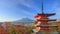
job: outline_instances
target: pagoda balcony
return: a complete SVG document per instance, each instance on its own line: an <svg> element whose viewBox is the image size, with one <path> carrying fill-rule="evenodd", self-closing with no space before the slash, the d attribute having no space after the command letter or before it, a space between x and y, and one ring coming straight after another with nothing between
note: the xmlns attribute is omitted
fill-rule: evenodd
<svg viewBox="0 0 60 34"><path fill-rule="evenodd" d="M37 25L37 27L59 27L56 25Z"/></svg>

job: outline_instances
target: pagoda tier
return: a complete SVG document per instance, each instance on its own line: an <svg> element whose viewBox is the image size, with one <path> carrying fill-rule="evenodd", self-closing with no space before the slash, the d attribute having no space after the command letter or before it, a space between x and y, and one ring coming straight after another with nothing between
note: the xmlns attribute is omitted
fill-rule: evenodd
<svg viewBox="0 0 60 34"><path fill-rule="evenodd" d="M55 15L55 13L51 14L37 14L35 17L35 18L40 16L43 17L41 16L47 17Z"/></svg>
<svg viewBox="0 0 60 34"><path fill-rule="evenodd" d="M40 27L40 30L51 30L51 27L56 27L57 28L59 26L55 25L38 25L35 27Z"/></svg>

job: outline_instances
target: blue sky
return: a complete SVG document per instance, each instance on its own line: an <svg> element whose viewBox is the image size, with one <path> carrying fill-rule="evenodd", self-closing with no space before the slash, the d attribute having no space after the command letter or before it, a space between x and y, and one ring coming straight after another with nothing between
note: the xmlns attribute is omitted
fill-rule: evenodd
<svg viewBox="0 0 60 34"><path fill-rule="evenodd" d="M12 21L17 20L23 18L27 18L34 19L34 17L37 13L41 13L41 2L43 1L39 0L0 0L0 21ZM47 13L56 13L56 15L49 18L53 18L58 19L60 18L60 0L44 0L44 12Z"/></svg>

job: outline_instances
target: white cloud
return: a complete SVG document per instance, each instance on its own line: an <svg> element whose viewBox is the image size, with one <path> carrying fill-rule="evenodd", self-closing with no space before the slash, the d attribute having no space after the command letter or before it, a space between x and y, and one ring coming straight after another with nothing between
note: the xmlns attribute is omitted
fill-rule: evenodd
<svg viewBox="0 0 60 34"><path fill-rule="evenodd" d="M29 8L32 7L33 3L32 3L32 0L20 0L17 2L25 6L29 7ZM31 3L32 3L32 4Z"/></svg>

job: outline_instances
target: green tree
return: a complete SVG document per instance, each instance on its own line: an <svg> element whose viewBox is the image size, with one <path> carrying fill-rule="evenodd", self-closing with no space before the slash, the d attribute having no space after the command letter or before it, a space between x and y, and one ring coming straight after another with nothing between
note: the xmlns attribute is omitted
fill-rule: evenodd
<svg viewBox="0 0 60 34"><path fill-rule="evenodd" d="M31 27L28 31L30 32L30 34L34 32Z"/></svg>
<svg viewBox="0 0 60 34"><path fill-rule="evenodd" d="M14 25L11 25L9 29L9 34L14 34L15 33L14 29Z"/></svg>

